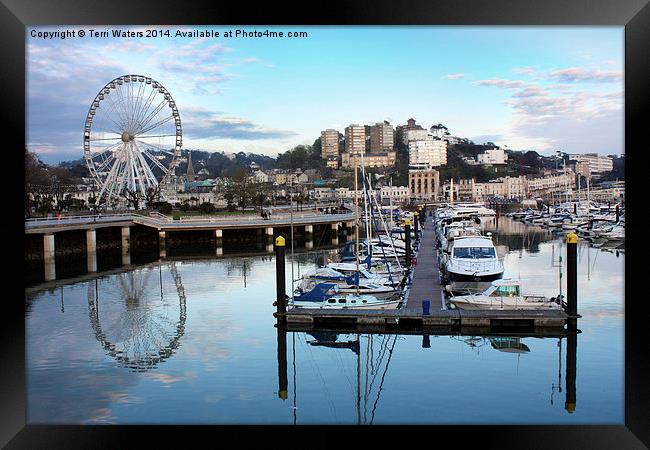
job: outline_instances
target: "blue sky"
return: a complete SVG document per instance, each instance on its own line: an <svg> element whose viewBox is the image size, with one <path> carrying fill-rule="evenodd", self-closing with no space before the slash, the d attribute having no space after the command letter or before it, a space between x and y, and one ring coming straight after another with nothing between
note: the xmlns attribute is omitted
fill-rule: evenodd
<svg viewBox="0 0 650 450"><path fill-rule="evenodd" d="M154 78L168 89L180 110L185 148L232 152L243 151L275 155L299 144L311 144L326 127L343 131L349 123L368 124L386 120L398 126L411 117L424 127L443 122L452 134L482 143L489 140L512 150L535 150L545 155L556 151L624 154L623 112L624 27L609 27L371 26L209 27L220 32L219 38L104 38L84 37L45 39L31 36L32 31L140 29L161 27L77 26L73 27L41 27L27 30L27 146L49 164L83 157L82 127L91 102L104 84L123 74L141 74ZM222 33L231 30L307 31L307 38L227 38ZM163 27L163 29L189 31L205 27Z"/></svg>

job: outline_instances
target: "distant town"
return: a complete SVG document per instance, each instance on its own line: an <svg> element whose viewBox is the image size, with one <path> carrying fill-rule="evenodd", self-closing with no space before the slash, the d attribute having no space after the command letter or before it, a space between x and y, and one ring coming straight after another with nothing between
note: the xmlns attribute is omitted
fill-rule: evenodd
<svg viewBox="0 0 650 450"><path fill-rule="evenodd" d="M552 156L543 156L534 151L520 151L503 148L491 142L475 143L468 139L452 135L446 126L440 123L425 127L410 118L406 124L394 127L387 121L370 125L351 124L342 131L325 128L312 145L300 145L275 157L248 153L211 152L184 148L173 177L145 195L127 195L126 200L133 209L152 208L168 214L175 210L211 213L220 210L244 210L294 202L301 204L340 204L354 198L354 167L364 167L366 185L381 203L407 204L424 201L444 202L451 200L513 203L532 198L552 203L589 194L593 200L619 201L624 199L624 155L574 154L568 150L559 150ZM26 149L26 188L25 207L26 217L92 209L104 206L95 204L98 188L91 176L83 158L49 167ZM162 152L155 155L163 165L168 163L169 155Z"/></svg>

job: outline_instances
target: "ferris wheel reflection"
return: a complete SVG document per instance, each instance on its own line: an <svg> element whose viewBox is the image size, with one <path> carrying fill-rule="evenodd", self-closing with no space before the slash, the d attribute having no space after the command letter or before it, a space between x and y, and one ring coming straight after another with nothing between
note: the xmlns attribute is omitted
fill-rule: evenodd
<svg viewBox="0 0 650 450"><path fill-rule="evenodd" d="M96 338L108 355L115 359L120 366L138 372L144 372L155 368L173 355L180 345L180 340L185 331L186 313L186 299L181 277L174 262L170 266L170 271L176 291L173 295L164 296L162 266L158 266L160 290L151 285L151 276L155 269L151 267L117 275L119 291L99 294L98 280L89 284L88 293L89 319Z"/></svg>

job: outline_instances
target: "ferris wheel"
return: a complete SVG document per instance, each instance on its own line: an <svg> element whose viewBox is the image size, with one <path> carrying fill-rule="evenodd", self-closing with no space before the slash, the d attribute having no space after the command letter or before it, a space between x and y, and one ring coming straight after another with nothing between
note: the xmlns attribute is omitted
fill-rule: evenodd
<svg viewBox="0 0 650 450"><path fill-rule="evenodd" d="M179 112L171 95L159 82L141 75L124 75L112 80L101 89L91 104L84 126L84 155L87 166L99 189L95 204L105 203L110 208L123 202L125 194L146 198L149 189L157 190L159 186L170 180L179 161L182 143L182 130ZM162 198L165 192L159 192Z"/></svg>

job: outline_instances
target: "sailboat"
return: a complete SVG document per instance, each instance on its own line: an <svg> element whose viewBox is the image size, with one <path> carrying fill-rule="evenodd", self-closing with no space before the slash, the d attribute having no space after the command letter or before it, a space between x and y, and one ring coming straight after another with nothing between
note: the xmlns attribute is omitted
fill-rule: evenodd
<svg viewBox="0 0 650 450"><path fill-rule="evenodd" d="M293 293L293 297L289 300L288 309L396 309L402 301L401 296L395 288L378 285L368 285L360 283L360 275L359 258L355 257L355 273L353 277L346 277L342 280L336 279L327 279L321 281L314 277L314 282L300 287ZM359 216L358 193L358 179L357 170L358 158L355 158L355 235L356 255L359 255ZM361 293L362 290L373 290L385 298L380 298L376 295ZM343 287L337 283L343 281L348 285ZM333 268L328 271L335 273Z"/></svg>

